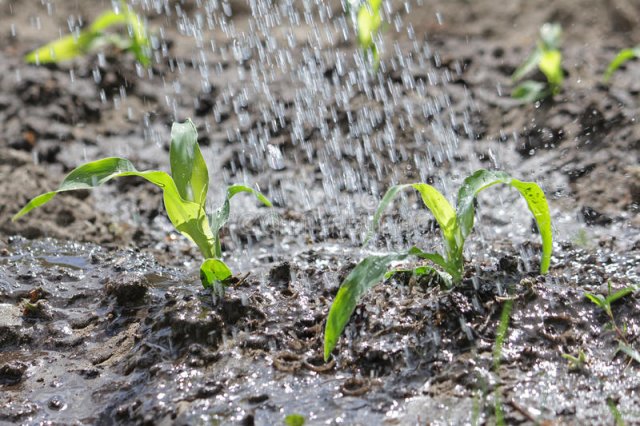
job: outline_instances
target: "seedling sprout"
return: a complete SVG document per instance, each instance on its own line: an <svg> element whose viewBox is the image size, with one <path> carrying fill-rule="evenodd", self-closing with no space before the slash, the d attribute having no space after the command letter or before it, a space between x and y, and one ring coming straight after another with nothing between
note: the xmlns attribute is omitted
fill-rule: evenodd
<svg viewBox="0 0 640 426"><path fill-rule="evenodd" d="M212 288L218 297L222 297L224 293L224 284L232 275L231 269L221 260L222 254L220 239L220 231L229 219L231 198L242 192L253 194L263 204L270 207L272 203L259 192L245 185L232 185L228 187L223 205L212 213L206 213L205 208L209 185L209 176L207 167L197 142L197 130L191 119L182 123L174 123L171 132L170 158L171 174L159 170L138 171L128 159L116 157L111 157L87 163L71 171L65 178L58 189L40 195L32 199L13 217L14 222L35 208L47 204L57 193L74 190L95 188L115 178L129 176L141 177L161 188L167 214L175 229L196 244L204 258L200 271L201 282L205 288Z"/></svg>
<svg viewBox="0 0 640 426"><path fill-rule="evenodd" d="M425 205L433 214L440 228L444 241L444 253L427 253L415 246L405 252L383 255L368 256L359 263L344 280L332 305L326 322L324 348L325 361L329 359L339 337L350 318L360 298L371 288L379 283L383 278L393 275L396 271L388 272L388 267L391 263L403 260L411 256L430 261L432 265L422 265L412 270L415 275L437 274L445 285L450 287L461 282L464 274L463 251L465 239L470 235L474 224L475 212L474 200L480 191L500 183L507 184L517 189L525 199L529 209L535 218L542 241L542 254L539 272L543 274L548 271L552 249L552 238L551 221L548 204L543 191L536 183L520 181L501 171L491 171L480 169L465 179L458 193L457 205L455 210L443 195L432 186L424 183L397 185L390 188L383 198L373 218L373 227L364 244L368 242L377 228L384 211L398 193L403 189L412 188L418 191Z"/></svg>
<svg viewBox="0 0 640 426"><path fill-rule="evenodd" d="M512 82L518 82L537 68L543 73L547 81L546 83L532 80L527 80L521 83L512 90L512 97L527 102L535 102L551 96L559 94L564 80L564 73L562 69L562 55L560 49L560 44L562 32L562 27L558 24L545 23L540 30L540 39L538 40L536 49L518 69L512 74Z"/></svg>
<svg viewBox="0 0 640 426"><path fill-rule="evenodd" d="M25 62L38 64L55 63L63 62L94 51L105 45L113 45L122 50L132 52L139 63L146 67L150 65L151 59L151 44L144 24L141 18L131 10L129 6L122 2L120 10L116 11L107 11L98 16L88 27L78 33L70 34L47 44L25 55ZM122 36L117 33L106 32L116 26L126 26L126 36Z"/></svg>
<svg viewBox="0 0 640 426"><path fill-rule="evenodd" d="M640 58L640 44L637 47L631 48L622 49L610 63L607 68L604 75L604 81L608 82L613 74L625 63L630 60Z"/></svg>

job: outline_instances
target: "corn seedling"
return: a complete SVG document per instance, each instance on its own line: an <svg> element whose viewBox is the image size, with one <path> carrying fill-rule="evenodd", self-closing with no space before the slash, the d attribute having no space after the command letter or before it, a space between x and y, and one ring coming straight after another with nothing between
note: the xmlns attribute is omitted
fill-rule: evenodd
<svg viewBox="0 0 640 426"><path fill-rule="evenodd" d="M587 361L585 352L581 349L579 349L577 355L577 356L570 354L565 354L560 355L567 361L569 370L572 371L578 371L583 369Z"/></svg>
<svg viewBox="0 0 640 426"><path fill-rule="evenodd" d="M222 254L220 239L220 230L227 223L230 213L230 201L236 194L244 192L252 194L267 207L272 204L259 192L249 187L241 185L228 186L222 207L209 214L205 211L205 207L209 184L209 176L207 167L197 142L197 129L190 119L183 123L174 123L171 130L170 160L171 174L159 170L138 171L128 159L116 157L106 158L84 164L70 172L65 178L57 190L42 194L32 199L13 217L14 221L36 208L48 203L57 193L74 190L95 188L115 178L129 176L141 177L161 188L163 192L163 200L168 217L176 230L196 244L205 259L200 268L200 277L204 288L212 288L220 298L224 293L224 284L232 275L231 269L221 260Z"/></svg>
<svg viewBox="0 0 640 426"><path fill-rule="evenodd" d="M47 44L29 53L25 57L26 62L35 64L58 63L92 52L106 45L113 45L122 50L132 52L139 63L146 67L150 65L151 59L151 43L148 37L146 29L140 17L131 11L130 7L122 2L120 11L106 11L96 18L89 26L78 33L70 34ZM122 36L116 33L105 32L116 26L126 26L126 36Z"/></svg>
<svg viewBox="0 0 640 426"><path fill-rule="evenodd" d="M557 95L560 91L564 78L564 73L562 69L562 55L559 49L561 40L562 30L560 24L555 24L545 23L540 30L540 38L538 41L536 49L518 69L512 74L512 81L517 82L521 80L528 74L537 68L543 73L547 80L547 83L531 80L527 80L521 83L512 90L512 97L526 102L535 102L551 96Z"/></svg>
<svg viewBox="0 0 640 426"><path fill-rule="evenodd" d="M404 189L412 188L418 191L425 205L433 214L440 228L444 243L444 253L427 253L415 246L406 252L383 255L375 255L364 258L343 281L329 312L325 329L324 358L328 359L351 316L360 298L371 288L399 270L387 271L391 263L404 260L411 256L430 261L432 265L422 265L412 270L415 275L437 274L448 287L460 283L464 275L463 251L465 239L471 234L474 223L475 210L474 201L479 192L499 183L511 185L525 198L529 209L535 218L542 241L542 253L540 272L544 274L548 271L552 249L552 239L551 220L547 201L543 191L536 183L517 180L504 172L480 169L465 179L458 193L457 205L455 210L443 195L432 186L424 183L397 185L390 188L384 196L373 218L373 227L366 239L365 244L369 241L378 226L384 211L398 193Z"/></svg>
<svg viewBox="0 0 640 426"><path fill-rule="evenodd" d="M608 82L613 74L615 72L626 62L633 59L640 58L640 45L633 48L622 49L616 56L609 64L604 74L604 81Z"/></svg>
<svg viewBox="0 0 640 426"><path fill-rule="evenodd" d="M371 65L371 69L375 72L379 65L379 54L377 45L375 39L378 35L382 24L382 20L380 12L382 5L382 0L366 0L362 1L356 0L344 0L343 7L347 14L351 14L351 11L357 8L357 12L355 16L355 22L359 46L362 51L366 61Z"/></svg>
<svg viewBox="0 0 640 426"><path fill-rule="evenodd" d="M285 426L304 426L305 422L305 417L299 414L290 414L285 417L284 422Z"/></svg>
<svg viewBox="0 0 640 426"><path fill-rule="evenodd" d="M627 338L627 330L625 325L622 329L618 326L613 313L611 305L615 302L637 291L639 287L635 286L631 286L623 288L615 292L612 292L611 280L608 283L608 294L606 297L599 294L585 293L585 297L603 310L610 320L610 327L615 332L618 343L618 347L615 353L622 352L631 359L639 363L640 363L640 354L631 346L629 341Z"/></svg>
<svg viewBox="0 0 640 426"><path fill-rule="evenodd" d="M611 398L607 398L607 405L612 416L614 420L614 425L617 426L625 426L625 423L621 413L618 408L617 404L615 400Z"/></svg>

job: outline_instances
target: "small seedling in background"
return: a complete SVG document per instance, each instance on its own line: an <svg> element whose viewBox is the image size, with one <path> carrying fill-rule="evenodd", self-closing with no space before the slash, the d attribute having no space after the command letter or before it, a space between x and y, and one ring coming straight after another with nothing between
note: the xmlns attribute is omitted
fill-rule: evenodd
<svg viewBox="0 0 640 426"><path fill-rule="evenodd" d="M623 298L633 293L638 290L638 286L631 286L623 288L615 292L612 292L611 280L608 283L608 294L606 297L599 294L585 293L585 297L604 311L610 320L610 326L616 334L618 345L616 353L621 352L625 353L630 358L640 363L640 353L631 347L630 343L627 338L627 331L626 326L620 329L613 314L611 305L618 300Z"/></svg>
<svg viewBox="0 0 640 426"><path fill-rule="evenodd" d="M578 371L583 369L587 361L586 355L582 349L579 349L577 356L570 354L562 354L561 356L568 361L568 367L570 371Z"/></svg>
<svg viewBox="0 0 640 426"><path fill-rule="evenodd" d="M625 423L621 413L620 412L618 408L617 403L613 398L607 398L607 405L614 419L614 425L617 426L625 426Z"/></svg>
<svg viewBox="0 0 640 426"><path fill-rule="evenodd" d="M305 422L305 417L299 414L290 414L285 417L284 422L286 426L304 426Z"/></svg>
<svg viewBox="0 0 640 426"><path fill-rule="evenodd" d="M402 189L413 188L419 192L425 205L433 214L440 228L444 241L444 253L427 253L416 247L402 253L370 256L362 260L344 280L332 305L328 316L325 330L324 357L327 361L339 337L350 318L360 298L371 288L379 283L383 278L393 275L396 271L387 272L389 264L414 256L429 261L440 269L427 265L422 265L412 271L415 275L437 274L448 287L461 282L464 274L463 250L465 241L473 229L475 213L474 201L479 192L499 183L507 184L517 189L525 199L529 209L535 218L542 241L542 254L540 272L544 274L548 271L552 249L552 238L551 221L548 204L543 191L536 183L517 180L504 172L481 169L465 179L458 193L456 211L442 194L431 185L421 183L398 185L391 187L384 196L373 218L373 227L364 244L369 241L378 226L384 210Z"/></svg>
<svg viewBox="0 0 640 426"><path fill-rule="evenodd" d="M621 50L617 55L610 63L607 68L604 74L604 79L605 83L609 81L614 72L616 72L622 65L628 61L633 59L640 58L640 45L633 48L629 48Z"/></svg>
<svg viewBox="0 0 640 426"><path fill-rule="evenodd" d="M140 17L131 11L130 7L123 2L119 12L109 11L103 13L87 28L78 33L71 34L49 43L29 53L25 57L26 62L35 64L58 63L92 52L106 45L113 45L122 50L132 52L140 64L146 67L150 65L151 59L151 44L144 25ZM122 36L116 33L105 32L116 26L126 26L126 36Z"/></svg>
<svg viewBox="0 0 640 426"><path fill-rule="evenodd" d="M375 73L379 65L379 53L375 39L378 35L382 22L380 12L382 0L367 0L359 8L357 16L357 28L359 45Z"/></svg>
<svg viewBox="0 0 640 426"><path fill-rule="evenodd" d="M518 69L512 74L512 81L517 82L521 80L528 74L537 68L543 73L547 80L546 83L531 80L527 80L521 83L512 90L512 97L526 102L535 102L551 96L557 95L560 91L564 80L564 74L562 68L562 55L560 51L560 44L562 32L562 27L558 24L545 23L540 30L540 38L538 41L536 49Z"/></svg>
<svg viewBox="0 0 640 426"><path fill-rule="evenodd" d="M191 119L183 123L174 123L171 132L170 159L171 175L163 171L137 171L129 160L117 157L111 157L87 163L71 171L65 178L57 190L45 193L34 198L13 217L15 221L35 208L43 205L52 199L57 193L66 191L95 188L114 178L129 176L141 177L161 188L167 214L174 227L181 233L196 244L205 259L200 268L201 281L205 288L212 288L218 297L222 297L224 293L224 283L232 276L232 272L221 259L220 229L228 222L230 211L230 199L237 194L243 192L252 194L267 207L272 205L260 192L244 185L233 185L228 187L223 205L208 215L205 208L209 185L209 176L207 167L197 142L197 130Z"/></svg>
<svg viewBox="0 0 640 426"><path fill-rule="evenodd" d="M358 38L358 43L366 60L370 65L373 72L377 71L379 64L379 54L375 39L378 35L382 24L382 20L380 12L382 4L382 0L343 0L343 7L346 14L351 15L354 21ZM357 12L354 16L351 12L357 8Z"/></svg>

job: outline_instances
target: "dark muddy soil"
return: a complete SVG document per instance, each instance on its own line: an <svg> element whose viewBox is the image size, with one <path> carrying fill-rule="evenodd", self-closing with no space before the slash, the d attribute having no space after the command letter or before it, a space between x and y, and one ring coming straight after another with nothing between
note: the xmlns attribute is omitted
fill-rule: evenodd
<svg viewBox="0 0 640 426"><path fill-rule="evenodd" d="M111 4L56 1L28 3L0 0L0 295L0 424L282 424L287 414L300 413L312 424L493 424L500 409L507 424L613 424L616 409L627 424L640 423L638 362L618 350L619 337L606 314L583 296L640 284L640 192L639 61L630 61L605 86L601 75L617 50L640 43L640 7L629 1L439 1L390 3L380 73L373 78L357 66L355 43L342 37L343 16L338 3L203 2L202 7L176 2L137 5L158 37L153 68L144 71L129 55L110 50L49 67L24 65L21 55L57 36L80 18L86 23ZM363 251L359 246L379 198L390 184L419 181L433 183L452 199L463 177L479 167L502 169L543 186L549 198L555 226L554 254L549 275L537 275L540 247L529 216L515 194L497 187L479 198L477 226L466 251L467 275L463 284L449 291L405 275L386 282L363 299L329 363L321 360L324 319L341 280L367 251L390 251L414 245L438 250L440 237L430 217L411 195L388 211L380 237ZM191 116L196 124L213 183L211 195L219 201L226 183L257 185L274 203L274 209L261 208L248 198L233 199L233 217L222 238L227 259L239 275L221 304L198 284L199 253L165 219L160 191L135 179L123 179L96 191L65 194L16 223L9 220L30 197L54 188L67 172L84 161L115 155L128 157L139 168L168 168L169 125ZM510 98L511 74L533 49L540 25L549 20L563 24L566 83L560 96L534 105L521 105ZM640 349L640 303L635 293L613 304L614 320L631 348ZM501 358L494 356L497 326L505 303L514 304Z"/></svg>

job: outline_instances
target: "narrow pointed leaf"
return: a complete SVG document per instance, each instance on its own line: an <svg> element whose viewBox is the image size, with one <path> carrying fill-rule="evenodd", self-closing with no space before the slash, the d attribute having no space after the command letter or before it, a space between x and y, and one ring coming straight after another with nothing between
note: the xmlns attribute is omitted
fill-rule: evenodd
<svg viewBox="0 0 640 426"><path fill-rule="evenodd" d="M362 5L358 11L357 20L358 40L362 49L367 50L374 44L373 39L380 27L381 23L380 8L381 4L381 0L370 0Z"/></svg>
<svg viewBox="0 0 640 426"><path fill-rule="evenodd" d="M146 28L139 16L131 11L126 12L129 35L133 42L130 50L135 54L136 58L143 66L148 67L151 62L151 43L148 37Z"/></svg>
<svg viewBox="0 0 640 426"><path fill-rule="evenodd" d="M443 269L448 270L449 266L443 256L437 253L428 253L423 251L417 247L413 246L409 251L409 254L419 257L419 258L429 260L437 265L441 266Z"/></svg>
<svg viewBox="0 0 640 426"><path fill-rule="evenodd" d="M455 241L456 220L455 211L447 199L436 189L430 185L422 183L417 183L412 185L420 194L423 202L427 208L431 211L439 225L446 241L452 242Z"/></svg>
<svg viewBox="0 0 640 426"><path fill-rule="evenodd" d="M437 273L439 272L437 270L427 265L423 265L415 268L398 268L390 270L384 274L384 279L388 279L397 274L402 273L410 273L417 276L422 276Z"/></svg>
<svg viewBox="0 0 640 426"><path fill-rule="evenodd" d="M89 31L93 33L100 33L112 26L119 25L126 25L127 27L129 41L127 49L133 52L139 62L144 66L149 66L151 55L151 44L145 27L140 17L130 10L128 6L124 6L126 10L117 13L113 11L108 11L100 15L89 27Z"/></svg>
<svg viewBox="0 0 640 426"><path fill-rule="evenodd" d="M81 32L79 35L71 34L49 43L27 54L24 59L27 63L42 64L55 63L72 59L85 54L90 47L92 43L100 34L88 33Z"/></svg>
<svg viewBox="0 0 640 426"><path fill-rule="evenodd" d="M559 50L550 50L543 53L540 59L539 66L540 69L546 77L550 85L557 87L561 86L564 78L564 76L561 64L562 60L562 56Z"/></svg>
<svg viewBox="0 0 640 426"><path fill-rule="evenodd" d="M631 287L626 287L606 297L606 301L609 305L624 297L635 292L637 288Z"/></svg>
<svg viewBox="0 0 640 426"><path fill-rule="evenodd" d="M252 194L261 202L268 207L272 206L271 202L261 193L249 187L242 185L232 185L227 188L227 193L223 205L210 215L209 221L211 227L211 231L214 236L215 242L215 257L221 257L222 253L221 252L220 237L219 233L221 229L228 221L230 213L230 201L236 194L244 192Z"/></svg>
<svg viewBox="0 0 640 426"><path fill-rule="evenodd" d="M607 68L604 75L604 81L607 82L611 78L612 74L616 71L625 63L630 60L640 57L640 46L634 48L622 49L610 63Z"/></svg>
<svg viewBox="0 0 640 426"><path fill-rule="evenodd" d="M473 228L475 212L474 200L478 193L487 188L499 183L508 184L517 189L524 198L535 219L542 241L543 246L540 269L541 273L546 273L549 267L552 250L552 238L551 219L548 204L543 191L535 182L523 182L512 178L507 173L498 171L491 171L480 169L466 179L458 192L457 209L458 222L463 240L467 238Z"/></svg>
<svg viewBox="0 0 640 426"><path fill-rule="evenodd" d="M207 218L201 205L182 199L171 176L161 171L137 171L131 162L125 158L111 157L84 164L67 175L57 190L45 193L34 198L13 217L15 221L35 208L41 206L51 200L57 193L80 189L89 189L97 187L117 177L134 176L141 177L161 188L163 192L163 199L167 213L172 223L177 230L190 239L198 246L205 257L213 257L211 243L213 236L208 225Z"/></svg>
<svg viewBox="0 0 640 426"><path fill-rule="evenodd" d="M110 27L115 25L126 24L127 20L126 13L117 13L110 10L103 13L96 18L89 27L88 32L92 32L97 33L102 32Z"/></svg>
<svg viewBox="0 0 640 426"><path fill-rule="evenodd" d="M600 294L585 293L585 297L600 308L605 309L608 304L603 296L599 295Z"/></svg>
<svg viewBox="0 0 640 426"><path fill-rule="evenodd" d="M512 81L518 81L522 79L526 75L536 69L542 53L539 48L535 50L527 59L512 75Z"/></svg>
<svg viewBox="0 0 640 426"><path fill-rule="evenodd" d="M339 337L344 329L363 294L382 280L386 272L389 265L393 262L405 259L409 255L406 253L400 253L382 256L369 256L362 260L351 272L343 282L330 309L325 328L324 349L324 360L328 360L332 351L336 345Z"/></svg>
<svg viewBox="0 0 640 426"><path fill-rule="evenodd" d="M531 103L549 97L551 93L546 84L541 82L530 80L528 80L523 82L517 86L512 90L511 95L514 99L517 99L526 103Z"/></svg>
<svg viewBox="0 0 640 426"><path fill-rule="evenodd" d="M232 273L228 266L221 260L213 258L209 258L203 262L200 268L200 276L202 284L204 288L211 288L217 283L222 283L231 277Z"/></svg>
<svg viewBox="0 0 640 426"><path fill-rule="evenodd" d="M453 208L443 195L432 186L424 183L418 183L414 184L405 184L392 186L385 194L374 214L372 226L363 244L367 244L372 237L374 232L378 229L380 220L385 210L398 193L407 188L411 187L419 192L426 207L431 211L439 225L444 236L447 241L455 241L455 212Z"/></svg>
<svg viewBox="0 0 640 426"><path fill-rule="evenodd" d="M622 352L638 363L640 363L640 353L636 350L630 346L626 344L621 341L617 342L619 343L616 353L618 352Z"/></svg>
<svg viewBox="0 0 640 426"><path fill-rule="evenodd" d="M204 205L208 190L209 178L208 169L201 152L197 140L197 129L190 119L182 123L173 123L171 131L170 157L171 173L181 197L186 200L194 202L200 205Z"/></svg>

